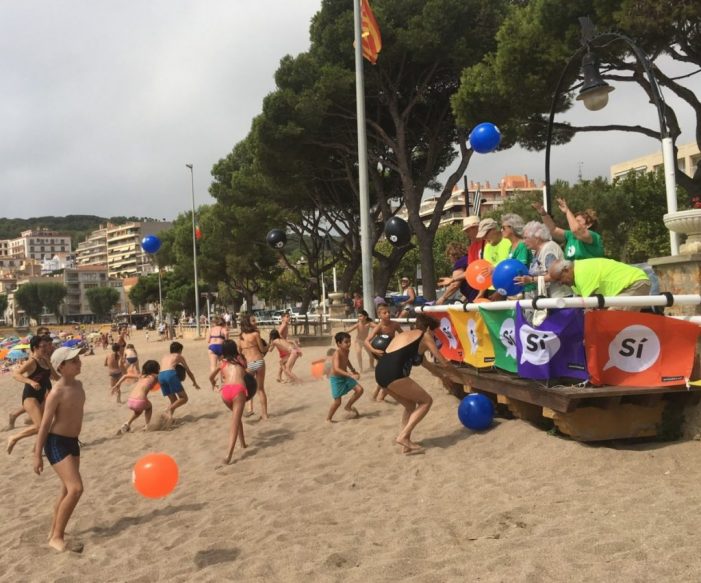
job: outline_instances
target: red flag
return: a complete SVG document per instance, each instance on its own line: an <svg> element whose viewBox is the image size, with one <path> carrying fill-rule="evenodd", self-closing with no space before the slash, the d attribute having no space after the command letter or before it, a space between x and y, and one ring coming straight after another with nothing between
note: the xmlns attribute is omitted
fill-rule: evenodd
<svg viewBox="0 0 701 583"><path fill-rule="evenodd" d="M652 387L684 384L691 373L694 359L696 342L700 329L697 325L667 317L636 312L614 311L594 311L585 314L585 343L588 369L592 383L625 386Z"/></svg>
<svg viewBox="0 0 701 583"><path fill-rule="evenodd" d="M441 354L449 360L459 362L463 362L463 351L457 331L451 320L448 310L441 312L433 312L429 315L439 321L439 327L433 331L434 338Z"/></svg>
<svg viewBox="0 0 701 583"><path fill-rule="evenodd" d="M373 13L370 7L368 0L361 0L361 19L362 41L363 57L372 63L375 64L382 47L382 42L380 29Z"/></svg>
<svg viewBox="0 0 701 583"><path fill-rule="evenodd" d="M202 236L202 233L198 224L195 229L195 236L196 240L200 240Z"/></svg>

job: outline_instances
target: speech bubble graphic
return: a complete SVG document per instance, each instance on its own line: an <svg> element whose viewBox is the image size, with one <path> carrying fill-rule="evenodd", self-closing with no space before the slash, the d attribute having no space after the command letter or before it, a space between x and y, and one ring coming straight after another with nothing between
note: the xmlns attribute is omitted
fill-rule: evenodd
<svg viewBox="0 0 701 583"><path fill-rule="evenodd" d="M561 347L561 341L553 332L537 330L524 323L519 330L519 335L522 347L522 353L520 363L529 362L534 365L543 365L549 362Z"/></svg>
<svg viewBox="0 0 701 583"><path fill-rule="evenodd" d="M644 371L651 367L660 357L660 343L659 339L653 330L647 326L636 324L627 327L620 331L610 343L608 349L609 359L603 369L604 371L614 367L629 373L636 373Z"/></svg>
<svg viewBox="0 0 701 583"><path fill-rule="evenodd" d="M508 356L515 359L516 355L515 328L515 322L513 318L506 318L500 327L499 336L501 342L506 350Z"/></svg>
<svg viewBox="0 0 701 583"><path fill-rule="evenodd" d="M467 321L467 331L468 337L470 342L471 354L476 354L479 347L478 336L476 330L477 323L474 319L470 318Z"/></svg>
<svg viewBox="0 0 701 583"><path fill-rule="evenodd" d="M457 339L453 336L451 323L449 317L443 317L440 321L440 329L443 333L446 338L451 349L457 349L458 345Z"/></svg>

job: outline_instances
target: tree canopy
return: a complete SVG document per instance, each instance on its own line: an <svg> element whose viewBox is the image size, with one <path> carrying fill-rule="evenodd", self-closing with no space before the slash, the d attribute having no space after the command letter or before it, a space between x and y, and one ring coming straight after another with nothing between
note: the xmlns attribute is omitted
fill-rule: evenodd
<svg viewBox="0 0 701 583"><path fill-rule="evenodd" d="M86 290L86 296L91 310L99 321L104 321L108 319L111 311L119 301L120 295L118 291L111 287L97 287Z"/></svg>

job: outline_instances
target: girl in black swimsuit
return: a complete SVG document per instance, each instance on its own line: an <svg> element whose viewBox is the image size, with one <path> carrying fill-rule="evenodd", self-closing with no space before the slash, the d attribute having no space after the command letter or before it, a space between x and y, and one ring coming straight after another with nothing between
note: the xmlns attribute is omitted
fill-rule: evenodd
<svg viewBox="0 0 701 583"><path fill-rule="evenodd" d="M419 445L411 441L411 433L418 423L425 417L432 405L432 397L409 376L413 365L421 363L423 354L429 350L437 362L445 365L449 362L440 353L431 334L424 334L428 330L435 330L439 325L438 321L421 313L416 319L416 329L397 335L390 343L385 353L379 360L375 370L376 382L381 386L404 407L402 422L402 428L395 442L402 446L404 454L423 450Z"/></svg>
<svg viewBox="0 0 701 583"><path fill-rule="evenodd" d="M7 452L10 453L18 441L37 433L43 413L44 403L47 393L51 388L51 379L58 380L59 376L53 369L49 360L52 348L52 342L50 336L33 336L30 341L31 358L12 375L14 379L24 384L22 395L22 407L32 419L33 426L23 430L8 438Z"/></svg>

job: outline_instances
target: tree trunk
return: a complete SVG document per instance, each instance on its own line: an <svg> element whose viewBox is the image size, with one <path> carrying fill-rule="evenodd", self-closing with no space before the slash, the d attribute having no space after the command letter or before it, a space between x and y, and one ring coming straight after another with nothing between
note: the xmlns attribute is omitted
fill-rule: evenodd
<svg viewBox="0 0 701 583"><path fill-rule="evenodd" d="M400 249L394 248L389 258L380 254L375 254L374 257L377 261L379 265L375 271L373 279L374 283L374 295L377 296L385 297L386 292L391 278L396 272L404 255L411 249L411 245Z"/></svg>

